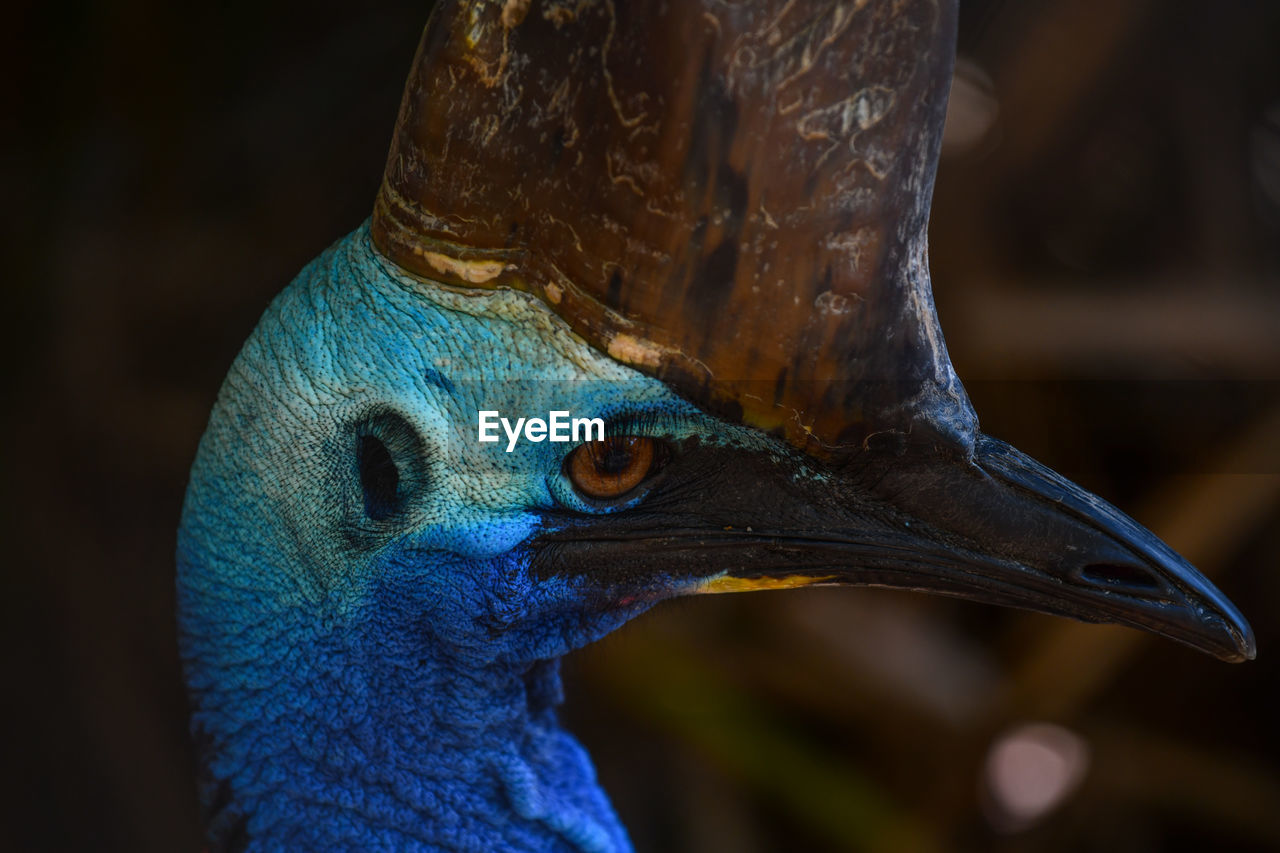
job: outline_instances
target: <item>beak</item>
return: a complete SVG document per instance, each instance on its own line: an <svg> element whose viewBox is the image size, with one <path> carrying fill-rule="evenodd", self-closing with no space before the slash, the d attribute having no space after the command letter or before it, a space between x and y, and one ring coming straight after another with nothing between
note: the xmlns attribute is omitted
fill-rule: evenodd
<svg viewBox="0 0 1280 853"><path fill-rule="evenodd" d="M1151 631L1231 662L1255 657L1254 633L1234 605L1193 567L1149 531L1107 503L1002 442L980 435L971 454L955 454L913 445L894 452L864 452L845 465L819 471L801 459L753 451L702 446L683 449L653 481L649 491L634 509L609 515L553 521L534 544L534 564L543 573L584 573L608 596L630 598L657 590L720 592L825 584L875 586L918 590L1098 622L1113 622Z"/></svg>

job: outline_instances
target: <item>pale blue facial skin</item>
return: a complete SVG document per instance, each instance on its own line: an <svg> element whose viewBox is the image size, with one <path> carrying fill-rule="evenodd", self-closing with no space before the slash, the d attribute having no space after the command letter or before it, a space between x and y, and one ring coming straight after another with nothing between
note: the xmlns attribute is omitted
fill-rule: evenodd
<svg viewBox="0 0 1280 853"><path fill-rule="evenodd" d="M580 498L561 470L572 443L478 443L477 410L493 408L514 419L556 411L639 424L629 429L785 452L768 437L709 418L656 382L594 351L536 299L513 291L457 291L411 279L374 251L365 225L317 259L273 302L227 376L191 474L177 550L181 646L194 707L193 727L205 758L205 795L216 837L248 840L249 849L502 849L615 851L630 847L582 749L556 724L559 656L612 630L659 599L691 590L690 581L656 579L633 603L602 605L584 577L533 578L527 546L552 511L617 512ZM420 438L419 466L402 466L403 507L391 518L369 519L356 456L362 429L389 412L404 420Z"/></svg>

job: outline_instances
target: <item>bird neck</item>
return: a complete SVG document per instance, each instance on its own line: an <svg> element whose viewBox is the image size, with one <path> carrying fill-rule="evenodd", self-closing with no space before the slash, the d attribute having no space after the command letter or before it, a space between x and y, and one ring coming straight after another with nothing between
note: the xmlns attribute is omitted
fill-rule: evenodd
<svg viewBox="0 0 1280 853"><path fill-rule="evenodd" d="M200 619L189 620L183 636L194 707L193 726L204 759L204 801L210 810L211 834L231 847L309 849L339 848L629 851L627 837L599 786L585 750L557 723L556 707L562 699L558 657L536 660L479 658L470 650L433 639L419 611L396 592L383 590L351 613L309 605L254 613L253 595L231 607L223 599L218 611L244 614L237 628L219 627L216 643L203 644Z"/></svg>

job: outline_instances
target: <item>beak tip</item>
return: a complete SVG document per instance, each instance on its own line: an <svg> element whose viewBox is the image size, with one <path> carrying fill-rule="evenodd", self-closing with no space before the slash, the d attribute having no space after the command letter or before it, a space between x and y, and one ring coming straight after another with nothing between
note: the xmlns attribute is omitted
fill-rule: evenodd
<svg viewBox="0 0 1280 853"><path fill-rule="evenodd" d="M1238 626L1233 626L1232 633L1235 641L1237 654L1229 660L1236 663L1256 659L1256 640L1252 629L1246 622L1241 622Z"/></svg>
<svg viewBox="0 0 1280 853"><path fill-rule="evenodd" d="M1202 591L1208 594L1211 611L1216 618L1211 620L1220 624L1219 635L1224 641L1223 650L1217 655L1226 662L1239 663L1255 659L1257 650L1255 634L1250 624L1233 604L1206 580L1200 578Z"/></svg>
<svg viewBox="0 0 1280 853"><path fill-rule="evenodd" d="M1256 639L1251 625L1236 613L1219 615L1219 619L1213 620L1214 626L1212 632L1215 636L1215 640L1200 648L1225 662L1232 663L1241 663L1256 659Z"/></svg>

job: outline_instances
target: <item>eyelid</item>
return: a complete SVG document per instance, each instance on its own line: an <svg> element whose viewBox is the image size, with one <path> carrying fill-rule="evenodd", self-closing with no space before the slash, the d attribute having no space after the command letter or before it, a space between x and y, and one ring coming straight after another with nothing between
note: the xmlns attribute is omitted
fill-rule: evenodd
<svg viewBox="0 0 1280 853"><path fill-rule="evenodd" d="M574 453L587 442L581 441L564 445L565 450L550 484L551 497L561 506L575 512L591 514L606 513L629 509L644 500L659 480L664 470L679 453L680 436L695 431L695 421L691 422L688 414L677 411L631 410L605 417L605 437L631 436L652 439L655 444L655 459L649 472L634 488L615 498L594 498L579 491L571 478L569 467Z"/></svg>

